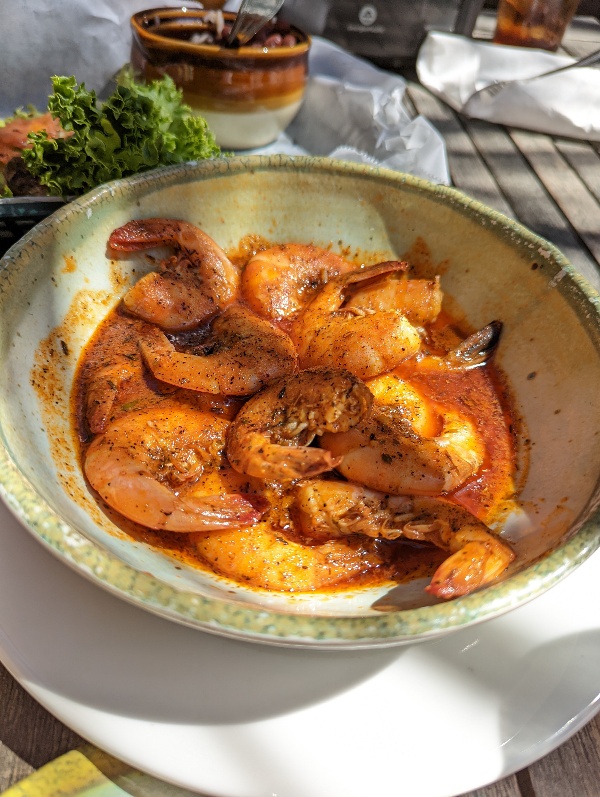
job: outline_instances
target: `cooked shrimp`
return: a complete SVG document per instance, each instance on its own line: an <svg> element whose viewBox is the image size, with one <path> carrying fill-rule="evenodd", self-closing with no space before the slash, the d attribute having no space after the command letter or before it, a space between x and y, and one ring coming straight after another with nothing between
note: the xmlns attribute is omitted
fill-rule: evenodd
<svg viewBox="0 0 600 797"><path fill-rule="evenodd" d="M262 251L253 256L244 269L241 280L243 297L250 307L258 314L268 319L279 320L296 315L306 304L321 286L334 276L354 270L358 267L339 255L313 245L286 244Z"/></svg>
<svg viewBox="0 0 600 797"><path fill-rule="evenodd" d="M345 477L374 489L397 494L439 495L455 490L478 471L483 463L485 447L472 421L452 408L430 401L412 386L394 374L386 374L367 383L375 399L371 413L349 431L335 434L325 433L319 443L335 457L341 459L337 467Z"/></svg>
<svg viewBox="0 0 600 797"><path fill-rule="evenodd" d="M285 537L278 529L270 529L267 523L261 522L252 527L233 531L222 531L197 536L196 548L203 561L209 565L212 570L241 584L281 592L308 592L346 585L379 569L384 565L382 558L374 549L374 544L349 545L347 540L334 540L315 545L307 545Z"/></svg>
<svg viewBox="0 0 600 797"><path fill-rule="evenodd" d="M426 591L438 597L448 599L466 595L501 575L514 558L514 553L509 546L465 509L443 500L411 496L395 496L368 489L361 485L345 482L318 479L299 483L296 489L297 511L303 532L308 539L321 541L337 539L356 534L391 540L401 538L428 543L452 553L437 569Z"/></svg>
<svg viewBox="0 0 600 797"><path fill-rule="evenodd" d="M223 453L228 422L203 412L191 409L176 409L169 405L166 409L160 406L125 416L110 425L103 434L93 440L85 456L84 471L89 482L107 504L127 518L152 529L180 532L202 532L251 525L257 522L264 512L265 502L261 497L237 492L243 481L228 467Z"/></svg>
<svg viewBox="0 0 600 797"><path fill-rule="evenodd" d="M123 385L138 377L141 373L141 363L137 360L123 356L117 356L114 363L104 366L94 374L88 385L86 396L86 416L90 430L94 434L104 431L111 417L116 400Z"/></svg>
<svg viewBox="0 0 600 797"><path fill-rule="evenodd" d="M156 378L165 382L192 390L225 395L248 395L256 392L274 380L295 372L297 359L293 343L286 333L277 329L270 323L241 306L234 306L225 310L213 323L210 337L207 343L209 353L199 353L179 352L158 327L149 327L143 331L139 345L145 363Z"/></svg>
<svg viewBox="0 0 600 797"><path fill-rule="evenodd" d="M295 514L303 534L311 542L345 538L353 533L370 537L394 540L403 535L402 526L413 517L413 504L410 497L387 494L366 488L362 485L338 480L313 479L300 481L295 489Z"/></svg>
<svg viewBox="0 0 600 797"><path fill-rule="evenodd" d="M353 308L378 312L394 309L402 313L413 325L418 326L434 322L440 313L442 305L442 294L439 276L432 280L422 279L411 279L404 273L394 273L359 288L346 302L346 308Z"/></svg>
<svg viewBox="0 0 600 797"><path fill-rule="evenodd" d="M242 473L272 481L288 481L313 476L332 469L338 464L339 458L332 456L328 450L309 446L315 437L326 432L347 431L366 414L371 406L372 396L367 387L350 373L342 370L312 369L279 380L251 398L239 412L228 433L227 456L234 469Z"/></svg>
<svg viewBox="0 0 600 797"><path fill-rule="evenodd" d="M419 355L419 367L420 371L433 370L460 371L484 365L490 361L498 348L503 327L502 321L492 321L487 325L469 336L453 349L443 356Z"/></svg>
<svg viewBox="0 0 600 797"><path fill-rule="evenodd" d="M491 358L497 349L503 328L502 322L495 320L469 336L443 358L447 368L469 368L487 363Z"/></svg>
<svg viewBox="0 0 600 797"><path fill-rule="evenodd" d="M164 329L175 331L196 327L239 297L240 283L239 273L219 246L205 233L186 221L158 218L149 218L131 221L111 233L108 243L109 248L117 251L130 252L165 246L175 247L177 254L162 264L162 273L152 272L141 278L124 296L123 302L129 312Z"/></svg>
<svg viewBox="0 0 600 797"><path fill-rule="evenodd" d="M437 569L426 591L435 596L446 599L453 598L468 594L482 586L486 585L500 576L514 559L515 555L511 548L494 534L481 525L466 525L451 536L449 546L452 553Z"/></svg>
<svg viewBox="0 0 600 797"><path fill-rule="evenodd" d="M347 289L356 283L368 280L379 275L406 268L406 263L391 262L375 265L360 271L334 277L320 290L292 325L290 334L296 345L301 368L318 367L341 368L347 369L362 380L390 370L419 351L421 339L417 330L403 314L396 310L374 311L342 307Z"/></svg>

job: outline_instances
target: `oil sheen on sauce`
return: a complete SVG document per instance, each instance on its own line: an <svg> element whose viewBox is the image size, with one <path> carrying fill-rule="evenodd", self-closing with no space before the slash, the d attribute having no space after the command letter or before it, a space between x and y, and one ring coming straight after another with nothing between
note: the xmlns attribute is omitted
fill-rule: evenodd
<svg viewBox="0 0 600 797"><path fill-rule="evenodd" d="M314 545L307 545L295 521L290 494L279 485L269 485L265 491L270 507L264 518L255 526L221 532L182 534L154 531L127 520L98 500L103 510L119 528L134 539L145 543L189 566L205 569L250 587L282 591L331 591L357 586L371 586L430 577L448 554L431 546L402 540L392 542L356 536ZM487 524L495 519L504 501L512 497L515 453L509 402L501 374L492 363L462 372L420 372L410 360L397 369L398 376L410 379L423 394L454 408L474 422L485 444L486 458L481 470L457 491L454 498ZM82 459L92 438L86 418L86 397L90 380L94 373L121 358L129 363L133 373L112 410L111 420L157 404L198 408L229 420L233 420L244 399L213 396L167 385L151 378L142 363L137 346L138 333L143 323L117 306L101 324L81 356L73 394L73 411ZM430 330L432 342L439 341L440 351L461 339L455 334L456 322L443 313ZM170 336L177 347L201 346L207 331L207 327Z"/></svg>

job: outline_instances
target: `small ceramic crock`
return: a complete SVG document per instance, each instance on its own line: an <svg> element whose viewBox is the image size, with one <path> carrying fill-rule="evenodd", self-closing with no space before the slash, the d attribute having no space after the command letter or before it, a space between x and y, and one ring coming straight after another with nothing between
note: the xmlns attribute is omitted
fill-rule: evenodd
<svg viewBox="0 0 600 797"><path fill-rule="evenodd" d="M168 74L182 91L184 101L206 119L220 147L231 149L250 149L270 144L288 126L300 108L307 80L310 37L292 25L291 31L296 39L297 45L263 48L250 46L232 47L193 42L194 35L210 29L206 17L209 11L183 8L158 8L139 12L131 17L132 39L131 63L134 71L149 82ZM231 23L235 17L234 13L223 12L226 23Z"/></svg>

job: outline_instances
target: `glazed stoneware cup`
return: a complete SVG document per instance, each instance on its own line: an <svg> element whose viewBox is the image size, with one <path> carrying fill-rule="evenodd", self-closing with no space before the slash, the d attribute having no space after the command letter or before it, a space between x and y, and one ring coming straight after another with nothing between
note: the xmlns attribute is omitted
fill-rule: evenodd
<svg viewBox="0 0 600 797"><path fill-rule="evenodd" d="M263 146L273 142L290 123L300 109L307 79L310 38L296 27L285 27L296 43L292 46L259 47L255 46L230 47L197 41L214 26L207 21L207 15L214 15L213 11L190 9L159 8L138 13L131 18L132 38L131 62L134 72L149 82L168 74L182 91L184 102L206 119L219 145L226 149L244 150ZM231 24L236 15L225 11L223 15L226 24Z"/></svg>

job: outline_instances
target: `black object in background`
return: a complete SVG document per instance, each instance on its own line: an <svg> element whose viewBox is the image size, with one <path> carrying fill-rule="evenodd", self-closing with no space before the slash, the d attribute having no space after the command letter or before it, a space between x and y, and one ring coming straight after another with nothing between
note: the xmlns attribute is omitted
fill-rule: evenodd
<svg viewBox="0 0 600 797"><path fill-rule="evenodd" d="M396 68L413 63L422 42L430 29L471 35L477 17L483 6L484 0L403 0L287 0L279 16L311 34L322 36L338 44L354 54L368 59L385 68Z"/></svg>

